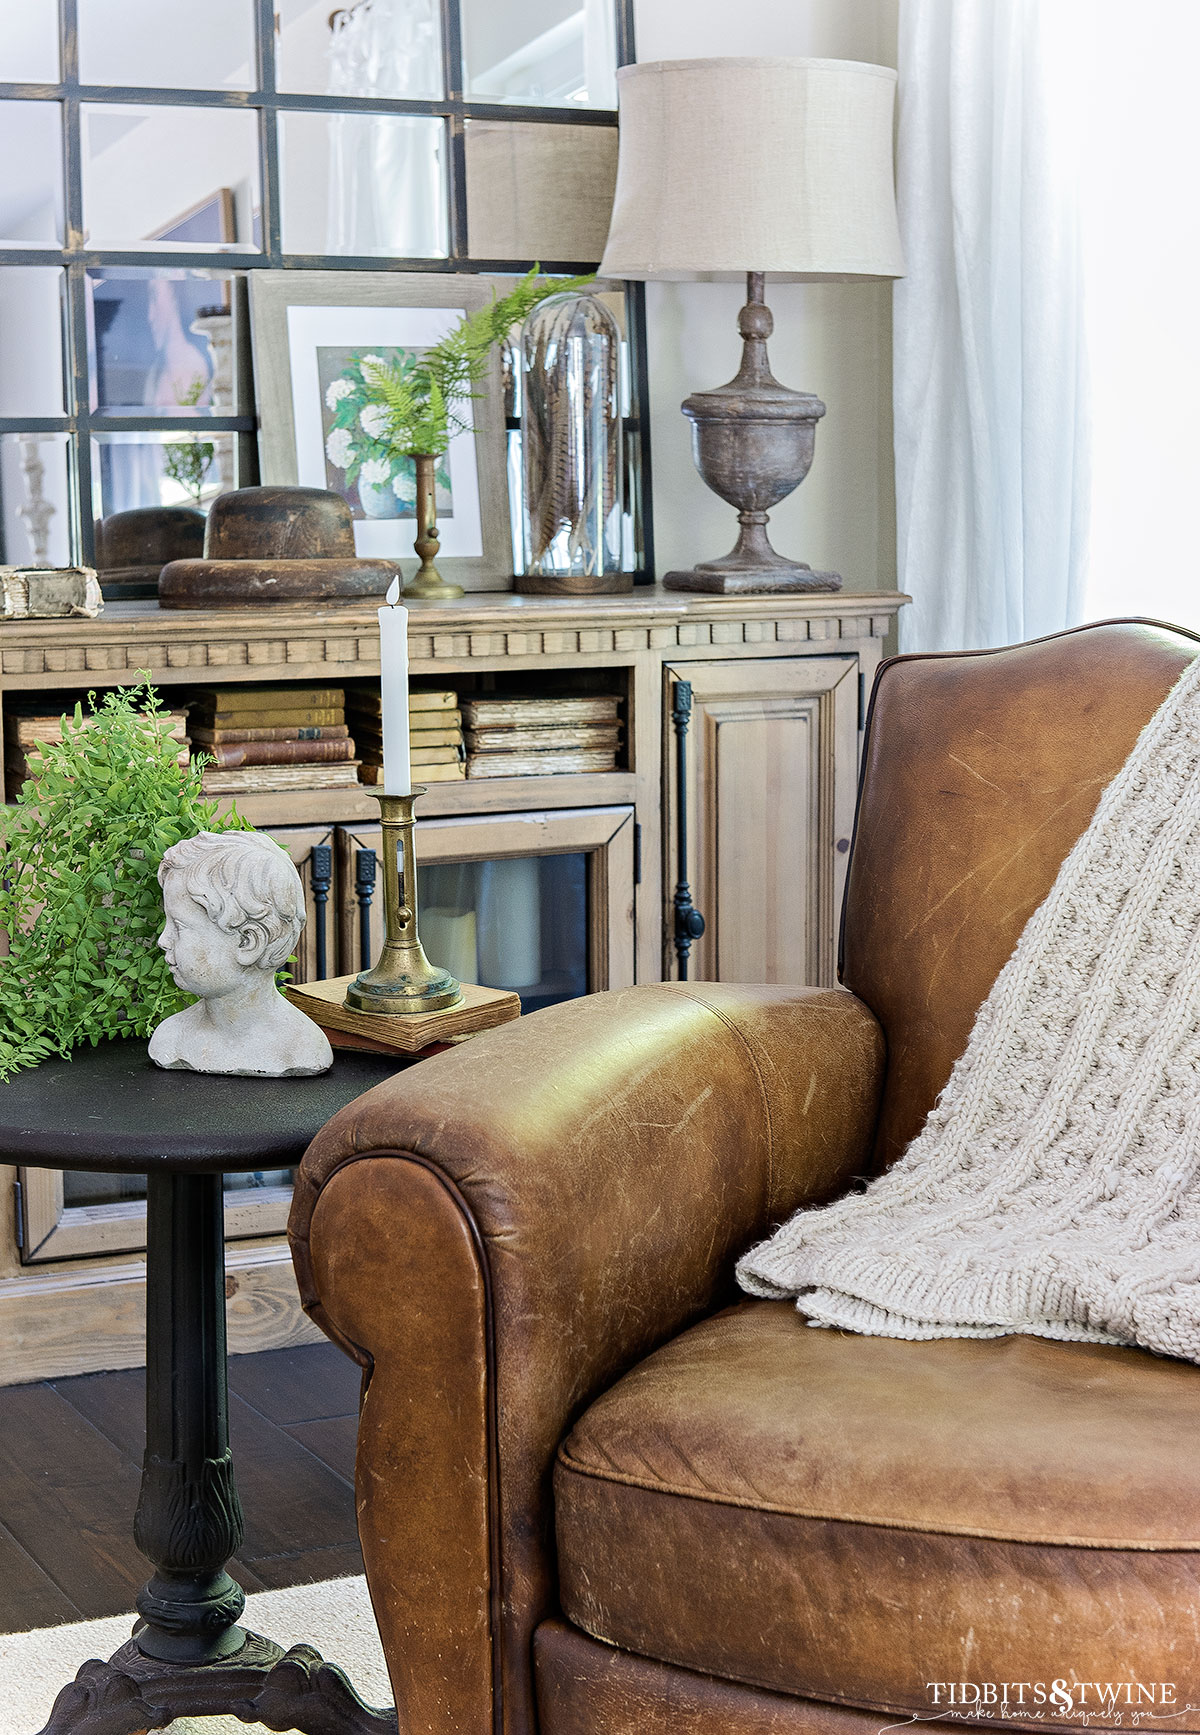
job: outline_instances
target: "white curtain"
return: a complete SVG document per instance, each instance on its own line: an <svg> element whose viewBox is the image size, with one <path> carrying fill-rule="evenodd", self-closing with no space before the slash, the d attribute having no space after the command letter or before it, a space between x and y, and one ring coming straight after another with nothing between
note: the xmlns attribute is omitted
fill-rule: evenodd
<svg viewBox="0 0 1200 1735"><path fill-rule="evenodd" d="M1069 21L1088 26L1071 0L900 0L898 200L908 276L894 287L894 390L899 583L915 600L901 615L901 644L906 649L960 649L1009 643L1055 631L1082 617L1088 512L1089 428L1080 213L1075 177L1076 112L1069 91Z"/></svg>

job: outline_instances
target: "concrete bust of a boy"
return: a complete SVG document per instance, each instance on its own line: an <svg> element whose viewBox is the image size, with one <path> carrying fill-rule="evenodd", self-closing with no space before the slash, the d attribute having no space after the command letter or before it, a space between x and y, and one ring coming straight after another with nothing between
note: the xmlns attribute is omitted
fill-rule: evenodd
<svg viewBox="0 0 1200 1735"><path fill-rule="evenodd" d="M323 1031L279 993L274 976L293 953L305 919L304 893L297 870L281 846L257 832L235 831L222 834L203 832L166 850L157 874L164 896L165 924L158 941L178 988L200 997L196 1003L166 1019L152 1032L149 1056L158 1066L203 1072L277 1077L323 1073L332 1063L332 1049Z"/></svg>

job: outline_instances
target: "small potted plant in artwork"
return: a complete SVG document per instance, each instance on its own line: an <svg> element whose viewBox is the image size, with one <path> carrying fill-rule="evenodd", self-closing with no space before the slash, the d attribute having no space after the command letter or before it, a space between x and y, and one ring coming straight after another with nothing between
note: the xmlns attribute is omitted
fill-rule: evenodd
<svg viewBox="0 0 1200 1735"><path fill-rule="evenodd" d="M250 829L236 812L218 816L216 804L202 800L200 766L187 764L153 689L146 683L110 692L62 720L62 743L41 745L37 773L24 783L14 805L0 811L0 928L9 952L0 962L0 1078L82 1044L115 1037L142 1036L193 1001L175 983L158 940L164 923L158 869L169 848L198 833Z"/></svg>
<svg viewBox="0 0 1200 1735"><path fill-rule="evenodd" d="M371 516L393 516L407 505L414 505L418 533L414 546L422 564L404 592L415 597L443 599L462 595L461 587L446 582L437 570L437 489L451 486L445 458L453 435L471 431L468 407L485 377L491 351L544 297L591 283L593 276L570 280L538 278L536 266L508 293L485 308L465 315L449 333L422 353L406 351L387 358L373 354L355 355L327 389L326 403L335 415L325 448L330 464L345 471L347 484L356 484L364 512Z"/></svg>

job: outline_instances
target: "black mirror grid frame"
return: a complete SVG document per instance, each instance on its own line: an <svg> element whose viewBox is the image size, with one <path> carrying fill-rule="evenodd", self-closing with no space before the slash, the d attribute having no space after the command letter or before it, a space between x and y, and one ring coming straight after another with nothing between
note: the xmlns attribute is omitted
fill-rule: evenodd
<svg viewBox="0 0 1200 1735"><path fill-rule="evenodd" d="M60 81L52 84L0 82L0 101L55 101L62 110L64 234L61 248L0 245L0 270L8 266L61 266L65 272L64 366L65 414L48 416L0 416L0 435L68 435L71 558L90 565L94 555L94 433L231 433L238 437L238 477L256 481L255 414L187 416L113 412L92 408L86 300L86 272L96 268L171 268L237 272L272 269L516 274L538 262L549 273L579 274L595 269L597 261L475 258L469 248L464 128L469 120L617 127L615 110L475 101L464 96L461 0L439 0L445 95L440 100L354 97L282 92L276 86L275 0L253 0L257 83L254 91L203 90L81 84L79 77L77 0L58 0ZM254 253L206 248L89 248L83 220L81 108L84 103L250 110L257 113L262 247ZM443 120L447 136L448 255L442 259L284 253L282 246L277 116L288 111L424 116ZM625 285L631 380L631 411L625 430L637 453L630 470L638 496L632 503L641 562L634 581L650 582L654 568L650 510L649 398L647 372L644 285ZM614 0L618 66L634 61L633 0Z"/></svg>

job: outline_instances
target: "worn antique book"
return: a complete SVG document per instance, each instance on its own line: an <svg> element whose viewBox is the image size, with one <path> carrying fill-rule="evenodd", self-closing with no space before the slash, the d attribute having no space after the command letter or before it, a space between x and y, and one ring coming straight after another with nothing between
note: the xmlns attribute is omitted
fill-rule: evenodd
<svg viewBox="0 0 1200 1735"><path fill-rule="evenodd" d="M97 617L103 610L102 592L96 571L91 567L45 568L22 568L0 564L0 618L16 618Z"/></svg>
<svg viewBox="0 0 1200 1735"><path fill-rule="evenodd" d="M526 777L566 773L612 771L615 767L615 752L611 748L592 750L588 749L564 750L535 753L505 753L493 752L467 755L467 774L469 778Z"/></svg>
<svg viewBox="0 0 1200 1735"><path fill-rule="evenodd" d="M196 744L201 752L219 768L274 765L331 763L352 760L355 756L355 744L350 738L326 741L268 741L232 743Z"/></svg>
<svg viewBox="0 0 1200 1735"><path fill-rule="evenodd" d="M15 743L21 747L32 747L42 743L62 743L62 713L36 713L25 711L14 706L6 718L6 739L9 744ZM180 711L160 713L161 721L171 723L171 739L186 743L189 737L186 713ZM92 726L94 719L84 711L83 722L85 727Z"/></svg>
<svg viewBox="0 0 1200 1735"><path fill-rule="evenodd" d="M287 724L243 727L215 728L194 724L190 731L193 741L213 745L220 743L310 741L345 739L349 737L349 727L344 723L319 726L308 726Z"/></svg>
<svg viewBox="0 0 1200 1735"><path fill-rule="evenodd" d="M327 1031L362 1038L368 1050L379 1046L405 1053L417 1053L430 1045L490 1028L517 1018L522 1008L517 993L463 982L460 1002L440 1011L394 1015L359 1012L344 1005L345 991L355 977L349 976L286 987L287 998Z"/></svg>
<svg viewBox="0 0 1200 1735"><path fill-rule="evenodd" d="M423 784L465 780L467 773L465 761L459 760L453 763L414 766L414 781ZM364 761L360 767L360 781L364 784L377 786L383 782L382 766Z"/></svg>
<svg viewBox="0 0 1200 1735"><path fill-rule="evenodd" d="M463 732L459 727L441 729L410 729L410 744L412 749L443 746L458 747L463 744ZM380 749L382 745L382 731L376 726L361 723L356 720L354 727L354 739L366 748Z"/></svg>
<svg viewBox="0 0 1200 1735"><path fill-rule="evenodd" d="M456 710L458 706L458 693L450 690L422 690L409 688L409 713L419 711L439 711ZM361 689L351 688L346 692L347 707L379 717L381 713L381 696L378 689Z"/></svg>
<svg viewBox="0 0 1200 1735"><path fill-rule="evenodd" d="M201 780L204 794L215 795L352 787L358 783L358 764L354 761L334 764L251 765L232 769L206 769Z"/></svg>
<svg viewBox="0 0 1200 1735"><path fill-rule="evenodd" d="M530 727L606 721L613 725L617 722L619 701L615 695L535 697L493 696L465 698L462 707L465 722L471 729L489 725Z"/></svg>
<svg viewBox="0 0 1200 1735"><path fill-rule="evenodd" d="M344 705L345 692L343 687L270 685L256 686L203 687L195 690L193 697L204 708L213 712L336 708Z"/></svg>
<svg viewBox="0 0 1200 1735"><path fill-rule="evenodd" d="M486 726L467 730L466 739L469 749L474 752L534 752L565 748L607 748L614 753L619 741L619 725L605 722L568 724L527 728Z"/></svg>
<svg viewBox="0 0 1200 1735"><path fill-rule="evenodd" d="M343 707L307 708L293 706L284 710L232 711L216 712L202 708L193 709L190 715L194 726L214 731L235 727L246 728L263 726L322 727L346 723L345 713Z"/></svg>
<svg viewBox="0 0 1200 1735"><path fill-rule="evenodd" d="M461 760L463 756L462 746L420 746L410 743L410 762L412 766L428 767L443 764L453 764Z"/></svg>

